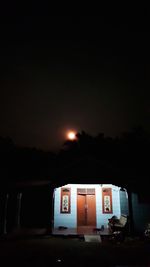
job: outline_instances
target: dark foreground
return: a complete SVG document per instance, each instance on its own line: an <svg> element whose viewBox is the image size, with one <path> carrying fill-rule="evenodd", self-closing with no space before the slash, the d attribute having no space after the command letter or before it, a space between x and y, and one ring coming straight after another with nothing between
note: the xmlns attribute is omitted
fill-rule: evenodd
<svg viewBox="0 0 150 267"><path fill-rule="evenodd" d="M88 243L81 239L75 239L59 237L54 237L49 236L41 238L19 238L5 239L0 241L0 266L16 266L14 267L23 266L21 267L30 266L74 266L132 266L150 266L150 244L141 240L129 240L121 244L105 241L101 243Z"/></svg>

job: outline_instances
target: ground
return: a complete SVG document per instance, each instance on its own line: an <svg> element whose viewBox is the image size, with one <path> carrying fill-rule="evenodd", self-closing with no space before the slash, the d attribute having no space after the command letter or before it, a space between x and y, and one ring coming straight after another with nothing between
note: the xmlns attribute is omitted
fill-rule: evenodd
<svg viewBox="0 0 150 267"><path fill-rule="evenodd" d="M41 237L19 237L7 238L1 239L0 244L0 267L15 266L15 267L22 266L22 267L29 266L44 266L42 267L49 266L79 266L77 267L84 266L150 266L150 243L142 240L129 238L122 243L112 242L105 240L100 243L88 243L84 242L84 239L62 237L45 236Z"/></svg>

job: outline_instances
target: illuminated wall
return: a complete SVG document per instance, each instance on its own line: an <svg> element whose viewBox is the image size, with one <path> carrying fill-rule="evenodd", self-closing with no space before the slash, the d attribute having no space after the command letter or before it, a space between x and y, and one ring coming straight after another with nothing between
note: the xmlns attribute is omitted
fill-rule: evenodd
<svg viewBox="0 0 150 267"><path fill-rule="evenodd" d="M76 228L77 226L77 188L95 188L96 200L96 227L100 228L103 224L106 228L108 223L108 218L110 218L114 215L120 217L121 213L120 208L120 197L119 193L120 187L109 184L97 185L99 184L69 184L62 187L65 188L70 188L70 213L61 213L61 187L55 189L54 206L54 228L59 228L57 227L62 226L70 228ZM112 192L112 213L106 214L103 213L102 202L102 188L111 188Z"/></svg>

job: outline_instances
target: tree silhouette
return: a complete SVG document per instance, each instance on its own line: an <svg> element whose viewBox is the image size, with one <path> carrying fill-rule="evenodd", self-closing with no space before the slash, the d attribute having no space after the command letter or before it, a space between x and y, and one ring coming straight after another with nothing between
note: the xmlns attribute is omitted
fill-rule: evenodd
<svg viewBox="0 0 150 267"><path fill-rule="evenodd" d="M1 183L7 183L9 181L13 182L20 180L47 179L51 179L55 182L70 176L70 173L73 176L77 175L81 176L106 177L118 177L118 179L131 182L129 181L133 180L135 184L141 176L143 181L147 181L150 177L149 164L149 159L148 155L150 150L150 136L141 126L133 129L129 132L123 133L118 137L113 138L109 137L105 137L102 132L95 136L92 136L84 131L78 132L76 140L72 141L67 140L63 145L62 149L56 154L51 152L47 152L33 148L25 148L16 146L10 138L0 138L0 153Z"/></svg>

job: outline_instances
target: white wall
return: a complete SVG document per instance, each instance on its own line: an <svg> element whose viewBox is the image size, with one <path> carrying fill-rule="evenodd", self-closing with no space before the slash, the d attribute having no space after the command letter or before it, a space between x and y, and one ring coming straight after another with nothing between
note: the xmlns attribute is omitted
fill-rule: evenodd
<svg viewBox="0 0 150 267"><path fill-rule="evenodd" d="M97 224L97 228L100 228L103 224L105 228L108 224L108 219L115 215L116 215L119 219L121 214L120 209L120 200L119 191L119 187L109 184L103 184L101 188L100 189L100 193L97 187L96 190L96 204ZM112 209L113 213L109 214L103 214L102 211L102 187L107 188L105 187L112 188Z"/></svg>
<svg viewBox="0 0 150 267"><path fill-rule="evenodd" d="M96 215L97 227L100 228L102 224L106 227L108 223L108 218L110 218L114 215L120 217L120 202L119 191L119 187L109 184L98 185L92 184L68 184L62 187L66 187L71 188L71 213L69 214L64 214L60 213L61 189L60 187L55 189L54 200L54 228L58 228L60 226L64 226L70 228L76 228L77 224L77 188L95 188L96 192ZM103 214L102 211L102 187L107 187L112 188L112 197L113 213L111 214Z"/></svg>
<svg viewBox="0 0 150 267"><path fill-rule="evenodd" d="M60 226L65 226L69 228L76 228L76 193L76 186L68 184L69 185L67 185L63 187L71 188L71 197L70 201L71 211L70 209L71 213L70 214L66 214L60 213L61 199L61 187L55 189L54 200L54 228L56 228Z"/></svg>

